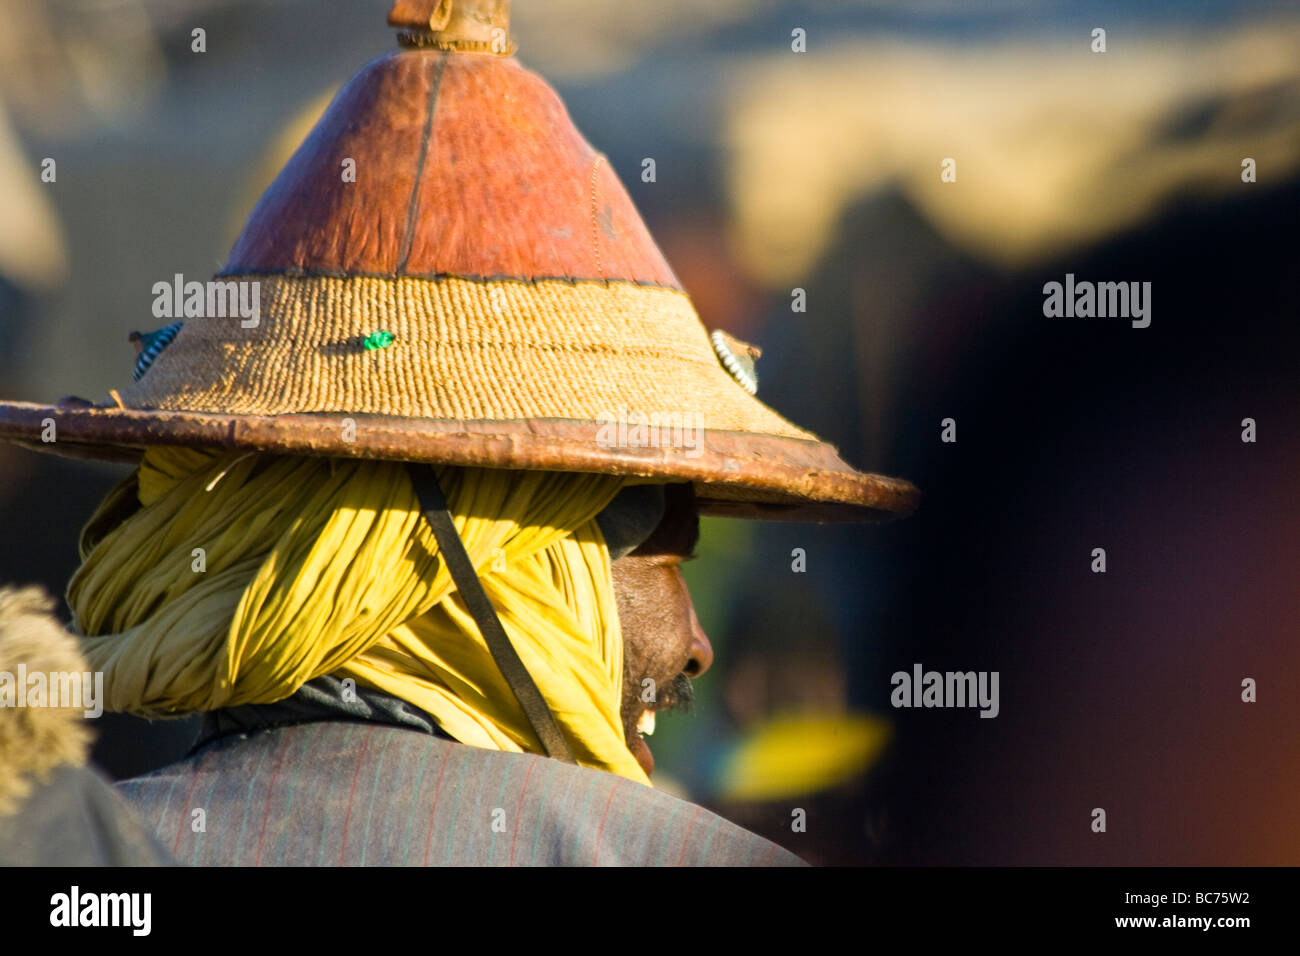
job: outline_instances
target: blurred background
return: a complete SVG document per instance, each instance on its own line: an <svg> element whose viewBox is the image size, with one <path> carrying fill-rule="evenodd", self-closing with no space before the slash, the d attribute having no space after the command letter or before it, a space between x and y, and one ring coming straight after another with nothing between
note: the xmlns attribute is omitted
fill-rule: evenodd
<svg viewBox="0 0 1300 956"><path fill-rule="evenodd" d="M514 0L519 59L552 81L587 139L608 155L706 322L762 346L760 398L835 443L854 465L915 481L925 495L916 515L888 526L824 527L707 520L688 578L717 655L692 715L663 718L653 742L662 783L822 864L1300 864L1300 441L1297 214L1300 209L1300 12L1293 3L1193 1L1159 4L1017 0L655 0ZM96 399L128 380L135 356L127 333L153 329L151 284L171 276L215 273L257 197L339 86L363 64L393 48L385 0L0 0L0 396L50 402L70 393ZM0 582L40 582L58 596L74 570L79 527L125 469L0 448ZM891 673L924 669L1000 672L1000 713L890 707ZM1152 323L1043 317L1043 283L1079 280L1152 282ZM141 773L185 753L195 725L104 717L96 758L114 776ZM1095 547L1107 549L1107 573L1090 571ZM1258 681L1258 702L1241 702L1244 678ZM1241 441L1243 418L1257 421L1257 442ZM944 418L956 420L956 443L940 441ZM1090 829L1096 807L1107 810L1106 833ZM206 53L191 51L194 28L206 31ZM656 181L642 182L642 159L655 159ZM1242 182L1243 159L1255 160L1257 182ZM793 289L805 290L806 312L791 311ZM1106 30L1106 53L1093 52L1095 28ZM955 160L956 181L940 181L944 160Z"/></svg>

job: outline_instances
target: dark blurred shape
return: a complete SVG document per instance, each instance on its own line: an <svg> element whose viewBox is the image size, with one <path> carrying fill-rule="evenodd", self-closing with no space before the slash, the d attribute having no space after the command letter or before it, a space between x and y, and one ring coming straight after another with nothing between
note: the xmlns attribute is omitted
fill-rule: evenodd
<svg viewBox="0 0 1300 956"><path fill-rule="evenodd" d="M1300 765L1291 736L1277 729L1298 726L1300 703L1283 692L1300 669L1295 637L1299 554L1294 483L1300 459L1295 357L1300 351L1293 228L1300 184L1294 181L1219 200L1181 198L1154 220L1086 252L1021 273L992 274L938 248L919 223L899 234L900 217L873 203L874 216L853 218L815 285L826 303L813 328L768 349L827 387L813 397L794 386L794 372L768 377L777 407L793 409L869 464L882 446L864 441L847 337L887 322L886 339L909 341L909 362L891 372L901 385L891 462L928 492L906 531L840 541L821 561L856 572L865 585L882 574L898 588L877 601L877 624L843 630L854 695L874 711L888 710L889 673L912 665L1000 671L1003 700L999 718L985 721L964 710L896 711L897 739L878 779L891 827L884 863L1222 865L1295 863ZM1154 283L1153 326L1141 331L1120 320L1053 320L1042 317L1042 284L1065 274ZM746 588L767 594L791 579L782 568L759 564ZM755 550L780 553L789 542L787 529L764 528ZM1241 679L1252 675L1274 691L1255 704L1241 703ZM1108 548L1108 574L1089 572L1090 551ZM892 249L870 255L883 223L891 223ZM941 418L958 422L957 444L939 442ZM1108 809L1108 833L1089 830L1093 807ZM1259 421L1259 443L1241 442L1241 420ZM853 271L838 256L863 255L879 266ZM834 320L852 314L852 334Z"/></svg>

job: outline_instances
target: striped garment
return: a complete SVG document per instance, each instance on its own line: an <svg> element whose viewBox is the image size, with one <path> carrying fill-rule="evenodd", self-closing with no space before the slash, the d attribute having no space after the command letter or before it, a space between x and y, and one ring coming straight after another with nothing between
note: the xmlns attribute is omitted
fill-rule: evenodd
<svg viewBox="0 0 1300 956"><path fill-rule="evenodd" d="M407 727L334 719L226 735L204 745L184 761L117 785L181 863L196 865L523 865L802 865L800 858L696 805L617 776L536 756L475 748Z"/></svg>

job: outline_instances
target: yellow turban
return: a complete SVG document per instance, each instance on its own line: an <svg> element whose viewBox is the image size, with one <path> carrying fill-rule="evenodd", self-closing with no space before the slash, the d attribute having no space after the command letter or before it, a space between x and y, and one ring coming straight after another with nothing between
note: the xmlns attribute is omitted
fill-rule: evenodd
<svg viewBox="0 0 1300 956"><path fill-rule="evenodd" d="M152 717L282 700L313 678L329 673L395 695L429 712L452 737L468 745L518 752L545 752L455 589L402 463L152 448L132 475L109 494L81 534L82 565L69 583L68 598L91 668L104 671L108 708ZM620 714L623 648L605 542L594 519L626 482L617 476L438 467L436 471L463 542L508 635L553 713L579 763L649 783L626 746Z"/></svg>

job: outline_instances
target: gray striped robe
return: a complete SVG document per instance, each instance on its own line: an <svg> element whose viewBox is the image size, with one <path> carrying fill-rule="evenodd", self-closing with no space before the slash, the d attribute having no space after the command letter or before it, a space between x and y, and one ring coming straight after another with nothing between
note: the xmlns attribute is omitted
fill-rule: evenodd
<svg viewBox="0 0 1300 956"><path fill-rule="evenodd" d="M368 693L360 706L370 714L282 724L240 718L217 727L186 760L117 785L180 863L195 865L523 865L802 865L800 858L698 806L618 776L533 755L501 752L466 746L401 718L373 712L375 700L427 717L392 698Z"/></svg>

